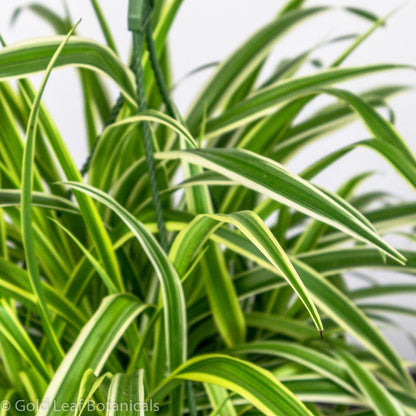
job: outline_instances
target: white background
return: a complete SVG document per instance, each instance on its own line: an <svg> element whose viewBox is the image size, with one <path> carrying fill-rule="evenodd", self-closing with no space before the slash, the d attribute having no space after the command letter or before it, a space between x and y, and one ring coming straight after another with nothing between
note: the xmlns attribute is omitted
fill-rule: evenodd
<svg viewBox="0 0 416 416"><path fill-rule="evenodd" d="M179 79L198 66L223 59L246 38L257 29L271 20L283 4L283 0L185 0L170 34L170 41L174 78ZM324 40L338 35L363 32L369 28L369 22L347 14L339 9L343 5L367 8L382 16L401 5L401 1L381 0L351 0L347 1L329 0L325 3L337 8L302 25L276 47L269 68L281 58L292 57ZM349 58L345 65L353 66L374 63L405 63L416 65L416 24L416 0L411 0L389 20L387 27L379 30ZM62 69L54 73L47 87L45 100L79 166L85 158L85 132L82 123L82 101L76 75L72 69ZM376 175L362 186L362 190L383 188L395 193L400 199L415 200L414 193L380 157L366 150L356 150L318 178L317 182L333 190L354 173L366 171L376 171ZM51 35L51 29L28 12L23 12L15 25L11 27L9 23L13 10L18 6L25 5L26 1L0 0L0 32L9 44L28 38ZM340 133L334 134L299 154L289 165L296 172L328 152L351 142L366 138L368 134L362 124L358 122ZM391 100L397 116L396 126L412 149L416 151L415 131L416 105L416 93L412 91ZM100 0L104 13L111 21L111 26L119 49L124 60L128 56L130 37L126 29L127 0ZM341 85L354 91L360 91L381 83L416 85L416 71L402 70L377 75ZM89 2L85 0L68 0L73 20L83 19L78 29L82 35L102 41L102 36ZM176 91L175 98L181 110L184 111L211 71L206 71L185 81ZM407 339L389 328L386 333L406 357L416 359L415 349ZM346 47L346 43L321 49L314 55L328 64ZM414 281L400 276L367 272L383 281ZM401 324L416 335L414 320L400 318ZM61 2L54 0L39 2L53 7L62 12ZM414 305L415 295L399 299L401 304ZM390 237L395 244L410 249L410 243ZM310 0L308 5L320 5L326 2ZM351 276L351 285L360 284Z"/></svg>

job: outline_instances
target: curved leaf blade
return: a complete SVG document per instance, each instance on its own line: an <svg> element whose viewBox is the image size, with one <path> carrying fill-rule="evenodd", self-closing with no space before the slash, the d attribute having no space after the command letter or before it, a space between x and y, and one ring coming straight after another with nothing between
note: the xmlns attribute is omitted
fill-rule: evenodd
<svg viewBox="0 0 416 416"><path fill-rule="evenodd" d="M403 416L406 414L400 405L367 369L356 360L351 354L344 352L338 352L337 355L343 360L346 367L351 376L371 403L371 406L375 411L378 416L390 415Z"/></svg>
<svg viewBox="0 0 416 416"><path fill-rule="evenodd" d="M171 389L175 379L189 380L215 384L228 389L244 397L266 415L271 416L283 414L289 416L313 416L300 401L269 372L250 363L240 360L222 355L210 355L198 357L187 362L171 375L152 395L152 397L162 397Z"/></svg>
<svg viewBox="0 0 416 416"><path fill-rule="evenodd" d="M36 416L55 416L55 408L61 408L66 403L75 403L77 399L80 385L85 372L90 369L97 375L99 374L112 351L121 337L135 318L149 307L143 304L133 296L125 294L106 297L99 309L83 329L75 342L65 357L48 387L43 400L49 406L42 406Z"/></svg>
<svg viewBox="0 0 416 416"><path fill-rule="evenodd" d="M56 67L73 66L91 69L99 72L109 77L115 82L132 105L135 105L135 89L132 75L129 70L110 49L95 42L90 40L78 37L74 37L68 42L67 46L56 62ZM6 47L0 50L0 80L15 79L27 77L29 75L41 72L46 69L53 54L66 37L56 36L44 39L33 40Z"/></svg>
<svg viewBox="0 0 416 416"><path fill-rule="evenodd" d="M184 273L191 259L189 255L194 252L196 248L201 247L218 226L213 225L212 220L220 224L225 222L234 226L243 233L246 238L251 241L276 269L277 273L281 272L285 278L302 301L312 318L319 331L323 331L322 323L319 314L302 281L295 270L286 254L274 236L257 215L249 211L243 211L231 214L203 214L195 218L176 238L171 250L170 255L179 272Z"/></svg>
<svg viewBox="0 0 416 416"><path fill-rule="evenodd" d="M96 200L102 203L115 212L131 231L141 244L149 259L153 265L160 282L162 290L165 322L166 338L166 345L168 356L169 368L172 370L185 361L186 353L186 313L184 296L180 279L176 271L166 255L153 236L142 223L141 223L129 212L119 204L109 195L91 186L85 184L74 182L66 182L67 185L90 196Z"/></svg>
<svg viewBox="0 0 416 416"><path fill-rule="evenodd" d="M316 74L306 76L296 79L290 79L286 81L282 81L258 91L246 99L223 114L208 121L206 125L206 137L208 138L217 136L242 126L267 114L272 110L276 108L282 103L298 98L310 96L315 94L318 88L327 86L350 79L382 71L410 68L411 67L400 65L387 65L376 65L353 68L336 68L322 71Z"/></svg>
<svg viewBox="0 0 416 416"><path fill-rule="evenodd" d="M170 160L183 159L189 162L217 172L251 189L264 194L277 201L294 208L336 228L360 240L371 244L401 263L405 261L404 257L380 238L375 232L338 202L305 180L291 173L283 166L260 155L240 149L205 149L201 150L175 151L155 154L156 158Z"/></svg>

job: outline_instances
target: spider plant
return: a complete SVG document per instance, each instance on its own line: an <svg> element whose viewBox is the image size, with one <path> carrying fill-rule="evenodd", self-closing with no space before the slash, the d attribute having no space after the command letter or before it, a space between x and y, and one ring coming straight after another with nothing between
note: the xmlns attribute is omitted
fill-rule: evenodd
<svg viewBox="0 0 416 416"><path fill-rule="evenodd" d="M412 71L408 65L384 64L350 67L344 62L385 20L364 9L345 8L343 12L365 20L369 30L361 35L328 40L339 48L339 57L326 68L316 66L308 75L299 75L323 45L281 60L265 81L261 75L275 44L292 30L300 30L305 21L333 11L328 7L308 7L304 1L290 0L265 27L256 32L218 66L185 115L179 113L171 97L168 32L182 1L131 1L128 21L134 43L131 63L122 61L98 0L90 0L108 45L80 37L71 19L35 2L27 8L52 26L57 35L0 48L0 371L1 415L157 414L230 416L239 415L416 415L414 365L404 360L378 328L392 324L393 314L416 315L416 310L378 300L381 295L414 293L416 285L376 285L370 278L365 289L349 290L349 273L374 268L413 275L416 269L416 251L394 249L385 239L386 234L398 233L412 240L409 227L414 224L415 203L404 203L381 189L361 193L358 188L370 175L359 171L334 193L314 184L314 178L325 170L336 171L338 161L358 147L367 147L384 158L412 188L416 186L416 159L392 122L380 114L390 97L410 88L406 85L383 85L357 94L338 87L343 82L386 71ZM52 71L70 65L79 72L90 156L81 170L75 163L66 143L41 99ZM355 119L365 124L369 136L318 159L312 156L299 175L284 167L297 152L322 137L329 137ZM304 111L320 95L332 96L333 103L303 117ZM28 77L41 72L43 81L34 89ZM108 80L120 90L118 99L108 94Z"/></svg>

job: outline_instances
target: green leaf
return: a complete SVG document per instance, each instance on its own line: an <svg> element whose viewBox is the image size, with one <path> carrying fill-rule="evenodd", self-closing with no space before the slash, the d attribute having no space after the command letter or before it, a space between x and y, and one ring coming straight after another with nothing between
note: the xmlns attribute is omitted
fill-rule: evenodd
<svg viewBox="0 0 416 416"><path fill-rule="evenodd" d="M296 254L302 252L308 251L316 247L318 241L327 228L325 224L313 221L305 230L297 240L295 245L293 248L293 253ZM357 175L353 177L342 185L341 189L338 190L337 195L343 198L348 199L358 186L372 174L371 172ZM371 223L368 223L368 219L358 211L353 212L365 223L370 227L374 229Z"/></svg>
<svg viewBox="0 0 416 416"><path fill-rule="evenodd" d="M392 270L406 272L414 272L416 269L416 253L412 251L402 251L408 260L407 266L399 265L389 259L384 259L377 250L371 248L361 247L357 247L347 248L341 248L317 250L298 255L299 259L324 275L331 275L349 270L371 268L384 268L387 270Z"/></svg>
<svg viewBox="0 0 416 416"><path fill-rule="evenodd" d="M123 288L123 283L115 254L111 246L111 242L106 229L102 221L92 200L86 195L74 192L76 198L79 205L80 211L86 224L88 224L88 230L97 249L99 257L108 273L116 283L118 287ZM66 146L65 142L44 106L40 104L39 111L39 124L50 146L53 150L60 167L68 179L72 180L81 181L82 177ZM28 105L32 105L35 95L33 88L26 80L22 80L18 83L21 89L22 98Z"/></svg>
<svg viewBox="0 0 416 416"><path fill-rule="evenodd" d="M117 374L114 376L109 389L108 398L109 408L107 412L107 416L142 416L147 413L147 404L145 401L144 380L144 374L142 369L136 374L131 376L122 374Z"/></svg>
<svg viewBox="0 0 416 416"><path fill-rule="evenodd" d="M368 298L380 296L400 294L404 295L416 292L416 284L390 284L392 285L385 284L387 285L372 287L367 287L360 289L352 290L350 294L351 299L357 300L358 299Z"/></svg>
<svg viewBox="0 0 416 416"><path fill-rule="evenodd" d="M26 332L24 328L18 319L15 313L7 303L3 300L0 304L0 331L20 354L29 365L37 370L39 374L43 377L44 381L49 382L51 377L50 371L45 363L36 347Z"/></svg>
<svg viewBox="0 0 416 416"><path fill-rule="evenodd" d="M151 397L155 398L164 397L175 384L175 379L189 380L214 384L228 389L240 395L246 399L264 414L269 416L273 416L282 414L290 416L311 416L311 414L301 402L286 388L267 371L250 363L240 360L222 355L210 355L195 358L187 362L171 375L156 391L152 393Z"/></svg>
<svg viewBox="0 0 416 416"><path fill-rule="evenodd" d="M402 226L407 226L415 224L416 220L415 211L415 203L409 202L410 203L405 203L390 205L374 210L366 212L366 216L374 225L378 232L383 234L396 229ZM331 230L323 237L319 247L322 248L338 244L348 239L348 237L333 230ZM357 200L359 206L364 203L367 204L367 199L369 203L376 201L374 198L382 201L392 195L377 192L361 195L354 203L355 205Z"/></svg>
<svg viewBox="0 0 416 416"><path fill-rule="evenodd" d="M346 7L345 9L351 13L352 13L362 18L371 22L376 22L380 20L378 16L369 10L357 7Z"/></svg>
<svg viewBox="0 0 416 416"><path fill-rule="evenodd" d="M252 354L271 355L284 358L298 363L319 373L323 376L333 381L353 394L358 394L354 384L343 367L334 359L313 349L294 343L279 341L269 341L265 342L255 342L235 348L230 352L241 354Z"/></svg>
<svg viewBox="0 0 416 416"><path fill-rule="evenodd" d="M366 10L361 9L352 7L347 7L346 10L352 13L360 16L365 18L369 18L370 21L374 20L374 23L367 32L364 33L356 39L348 49L332 63L332 67L337 67L341 65L345 60L355 50L380 27L384 25L387 21L395 12L390 13L385 17L379 18Z"/></svg>
<svg viewBox="0 0 416 416"><path fill-rule="evenodd" d="M370 106L362 99L358 96L348 91L337 89L325 89L323 91L345 101L349 105L357 112L365 124L375 137L386 142L395 147L400 151L401 151L404 157L414 164L416 164L416 160L412 154L412 153L407 145L395 129L393 125L383 118Z"/></svg>
<svg viewBox="0 0 416 416"><path fill-rule="evenodd" d="M137 115L125 118L107 127L107 128L104 134L107 134L123 126L132 125L138 124L145 121L155 122L170 127L171 130L177 133L183 137L190 146L192 148L197 148L199 147L195 140L186 128L179 122L173 118L158 111L154 110L148 110Z"/></svg>
<svg viewBox="0 0 416 416"><path fill-rule="evenodd" d="M367 225L345 208L347 204L341 204L308 182L291 173L284 167L276 162L251 152L238 149L206 149L194 151L175 151L155 154L156 158L169 160L182 159L217 172L249 188L266 195L279 202L297 209L302 212L330 225L360 240L374 245L387 254L402 264L405 260L403 256L387 244Z"/></svg>
<svg viewBox="0 0 416 416"><path fill-rule="evenodd" d="M54 408L61 407L65 403L76 403L82 378L87 370L91 369L95 375L99 375L113 349L121 337L135 318L149 307L143 304L136 298L126 293L105 298L99 309L83 329L61 364L52 380L42 402L48 402L50 406L43 406L36 416L55 416Z"/></svg>
<svg viewBox="0 0 416 416"><path fill-rule="evenodd" d="M268 56L273 43L290 29L303 20L327 9L323 7L317 7L299 11L282 16L260 30L252 36L239 48L220 66L201 92L192 107L187 118L187 123L192 133L197 128L202 119L202 115L206 110L209 115L217 107L225 95L229 95L238 88L241 79L244 79L247 73L251 73L254 68Z"/></svg>
<svg viewBox="0 0 416 416"><path fill-rule="evenodd" d="M367 398L378 416L392 415L403 416L406 414L400 405L377 380L374 375L355 359L351 354L344 352L338 352L337 355L343 360L348 371Z"/></svg>
<svg viewBox="0 0 416 416"><path fill-rule="evenodd" d="M166 255L153 236L142 223L137 220L124 208L119 204L109 195L93 187L83 184L74 182L65 183L73 188L89 195L109 208L116 213L127 226L139 241L154 267L162 288L166 337L166 346L168 355L169 367L172 370L182 363L185 359L186 355L186 325L185 302L180 279L176 271Z"/></svg>
<svg viewBox="0 0 416 416"><path fill-rule="evenodd" d="M337 102L321 109L305 120L287 128L282 134L278 144L275 147L270 157L279 161L286 160L298 151L304 146L316 139L339 129L356 119L356 112L345 104ZM359 94L367 103L373 107L382 107L387 99L399 93L404 92L410 88L403 85L394 85L390 86L371 89L365 92Z"/></svg>
<svg viewBox="0 0 416 416"><path fill-rule="evenodd" d="M231 224L241 231L248 240L252 242L267 259L277 272L281 272L302 301L312 318L318 330L322 331L323 329L319 315L303 283L297 274L285 252L269 230L257 215L249 211L244 211L231 214L209 214L197 216L177 237L171 249L170 256L179 273L183 274L186 270L192 257L188 257L190 253L193 253L199 249L216 229L215 222L219 222L219 225L224 222ZM216 317L218 319L227 319L224 317L220 318ZM220 304L217 308L221 311Z"/></svg>
<svg viewBox="0 0 416 416"><path fill-rule="evenodd" d="M242 126L267 114L281 104L290 100L310 96L315 94L318 88L324 87L350 79L382 71L411 68L401 65L373 65L364 67L352 68L338 68L322 71L316 74L306 76L296 79L290 79L286 81L282 81L258 91L245 100L218 117L208 121L206 127L206 138L214 137Z"/></svg>
<svg viewBox="0 0 416 416"><path fill-rule="evenodd" d="M319 308L342 328L357 338L389 369L399 378L408 383L408 374L397 354L380 332L368 319L348 298L316 272L305 264L297 259L292 259L292 263ZM270 271L270 264L257 249L253 251L253 246L242 249L244 239L236 240L229 244L229 240L223 232L221 238L217 241L228 245L231 249L248 257L260 264ZM276 287L277 283L275 273L262 270L260 274L254 274L254 282L247 287L245 282L241 288L251 295L257 291L262 292L266 288ZM193 320L201 311L200 304L198 309L189 313L189 319ZM299 259L306 260L307 256L300 255ZM258 282L261 276L262 282Z"/></svg>
<svg viewBox="0 0 416 416"><path fill-rule="evenodd" d="M213 411L210 416L238 416L231 400L232 396L228 394L227 390L219 386L214 385L210 384L203 384L206 391L213 409Z"/></svg>
<svg viewBox="0 0 416 416"><path fill-rule="evenodd" d="M111 279L106 272L95 258L84 246L70 231L58 222L54 220L54 223L64 231L75 243L80 249L84 255L92 265L95 269L108 289L110 294L114 294L119 292L117 288L114 284Z"/></svg>
<svg viewBox="0 0 416 416"><path fill-rule="evenodd" d="M247 324L250 327L259 329L263 329L289 337L302 342L308 339L316 339L317 335L316 332L310 324L302 322L298 320L262 312L251 312L245 316ZM236 285L238 289L238 294L242 297L247 295L246 289L247 291L248 275L244 275L235 279ZM259 288L262 284L256 279ZM242 285L243 281L246 286Z"/></svg>
<svg viewBox="0 0 416 416"><path fill-rule="evenodd" d="M77 411L74 416L78 416L82 414L87 407L90 401L95 393L104 382L106 378L110 378L110 373L106 373L99 377L95 376L94 372L89 368L84 374L82 379L80 385L77 402Z"/></svg>
<svg viewBox="0 0 416 416"><path fill-rule="evenodd" d="M135 91L132 74L129 70L110 49L90 40L74 37L68 42L67 46L57 60L55 67L73 66L90 69L97 71L111 78L117 85L132 105L135 105ZM47 67L50 60L56 50L65 39L62 35L41 40L34 40L6 47L0 50L0 80L14 79L26 77L29 75L44 71Z"/></svg>
<svg viewBox="0 0 416 416"><path fill-rule="evenodd" d="M65 212L79 215L79 211L77 207L70 201L61 197L40 192L33 191L32 196L32 200L31 202L33 206ZM3 207L19 206L21 202L21 191L14 189L0 189L0 206Z"/></svg>
<svg viewBox="0 0 416 416"><path fill-rule="evenodd" d="M284 6L279 13L279 15L283 15L284 14L300 8L302 7L305 2L305 0L288 0Z"/></svg>
<svg viewBox="0 0 416 416"><path fill-rule="evenodd" d="M117 54L117 50L111 31L102 11L100 4L97 0L90 0L92 6L94 10L104 36L106 40L108 46Z"/></svg>
<svg viewBox="0 0 416 416"><path fill-rule="evenodd" d="M71 28L71 26L68 27L68 23L55 12L51 8L47 7L42 4L38 3L34 3L18 7L15 9L11 19L11 24L14 25L17 21L22 13L26 10L28 10L35 14L49 23L56 33L64 34L68 32Z"/></svg>
<svg viewBox="0 0 416 416"><path fill-rule="evenodd" d="M335 405L353 406L357 407L362 406L361 401L355 397L345 392L346 391L327 379L319 378L315 377L295 379L293 380L284 380L283 383L286 387L290 389L303 401L308 402L326 403Z"/></svg>
<svg viewBox="0 0 416 416"><path fill-rule="evenodd" d="M311 292L318 306L335 322L362 342L368 350L372 352L393 374L407 384L412 386L412 383L402 361L396 352L380 332L350 300L337 289L309 267L297 261L293 262L299 274L305 282L308 290Z"/></svg>
<svg viewBox="0 0 416 416"><path fill-rule="evenodd" d="M0 289L2 297L7 298L16 299L28 308L35 308L36 301L30 286L29 279L26 271L18 267L9 261L0 257ZM49 308L61 317L75 328L79 330L85 322L86 318L78 308L58 290L46 283L42 282L45 298Z"/></svg>
<svg viewBox="0 0 416 416"><path fill-rule="evenodd" d="M50 75L58 60L65 48L75 28L75 26L62 41L47 64L45 74L38 92L33 103L29 118L26 134L26 142L24 148L22 173L21 214L22 232L22 236L28 270L31 286L35 296L38 310L49 342L54 359L55 364L59 363L64 355L52 325L42 288L39 267L37 263L33 234L31 201L32 197L33 185L34 158L36 139L36 132L42 95ZM0 61L1 55L4 49L0 53Z"/></svg>
<svg viewBox="0 0 416 416"><path fill-rule="evenodd" d="M203 272L203 278L209 301L216 325L220 333L226 344L230 346L237 345L245 341L246 333L246 327L243 314L230 276L226 267L226 263L219 246L209 242L207 251L202 259L201 269ZM175 252L178 245L176 242L176 248L172 247L176 262L181 270L183 266L182 260L187 259L178 257ZM186 244L190 244L189 251L186 256L192 255L192 246L196 243L202 243L201 238L192 242L188 239ZM209 224L215 228L215 220L209 221L203 224L205 225ZM201 231L201 227L196 227L195 231ZM203 235L202 240L206 240Z"/></svg>

